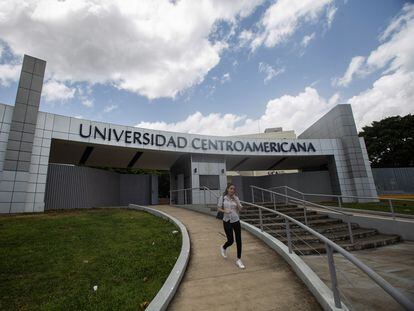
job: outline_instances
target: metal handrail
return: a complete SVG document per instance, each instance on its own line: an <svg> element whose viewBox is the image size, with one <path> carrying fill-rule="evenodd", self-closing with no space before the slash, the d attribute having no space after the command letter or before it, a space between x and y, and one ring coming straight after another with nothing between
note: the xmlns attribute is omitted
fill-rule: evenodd
<svg viewBox="0 0 414 311"><path fill-rule="evenodd" d="M379 201L388 201L388 205L390 210L390 212L394 220L395 220L395 214L394 207L392 203L392 201L399 202L413 202L414 204L414 199L405 199L391 198L381 197L355 196L347 195L325 194L305 193L293 188L286 185L282 186L278 186L269 188L270 189L275 189L284 188L285 190L285 194L287 194L287 189L288 189L301 195L303 200L304 198L305 200L305 196L309 196L330 197L336 197L338 202L338 205L341 209L342 207L341 199L345 198L366 199L371 199Z"/></svg>
<svg viewBox="0 0 414 311"><path fill-rule="evenodd" d="M221 196L219 196L212 190L205 186L201 186L205 189L203 190L206 190L211 193L215 196L216 196L217 200L219 197Z"/></svg>
<svg viewBox="0 0 414 311"><path fill-rule="evenodd" d="M306 210L308 204L309 205L319 208L334 212L346 216L346 220L349 234L350 243L354 245L354 241L352 227L350 219L353 215L342 211L338 211L337 209L329 207L301 199L296 198L288 195L286 194L282 194L263 188L252 185L250 185L250 186L252 190L252 201L254 204L254 190L252 189L257 189L262 191L262 195L263 195L263 191L273 194L274 199L274 195L283 196L286 200L286 205L289 200L290 200L294 202L295 203L299 202L302 203L304 212L304 217L305 225L308 225ZM274 209L276 209L276 207L274 204Z"/></svg>
<svg viewBox="0 0 414 311"><path fill-rule="evenodd" d="M369 267L353 255L334 242L324 236L301 222L287 215L272 209L249 202L241 201L242 204L250 205L260 209L258 211L262 210L276 214L282 217L286 220L286 227L288 242L289 253L292 253L292 244L290 238L290 229L288 222L290 221L313 235L323 242L324 242L327 249L328 261L330 271L332 288L334 294L335 306L341 309L341 305L339 293L337 286L336 273L333 257L333 250L344 256L349 261L366 274L395 300L402 306L408 310L414 310L414 303Z"/></svg>
<svg viewBox="0 0 414 311"><path fill-rule="evenodd" d="M217 197L218 197L214 192L214 191L205 186L200 186L202 187L197 187L187 188L177 189L169 190L170 193L173 192L185 191L190 190L205 190L209 191Z"/></svg>
<svg viewBox="0 0 414 311"><path fill-rule="evenodd" d="M346 216L353 216L352 214L341 211L338 211L337 209L326 206L312 202L294 197L284 194L283 194L267 189L252 185L249 186L252 188L254 188L284 197L293 200L298 201L305 204L306 205L312 205L316 207L324 209L338 213L342 214Z"/></svg>
<svg viewBox="0 0 414 311"><path fill-rule="evenodd" d="M376 196L378 197L362 196L343 195L331 194L324 194L308 193L302 192L286 185L282 186L279 186L267 188L270 189L286 188L288 189L302 195L308 196L337 197L346 198L367 199L385 200L414 202L414 199L408 199L394 198L382 197Z"/></svg>
<svg viewBox="0 0 414 311"><path fill-rule="evenodd" d="M188 190L198 190L207 191L211 194L212 194L218 199L219 197L214 191L209 188L205 186L200 186L202 187L196 187L177 189L169 190L170 194L170 205L172 205L172 193L175 192L179 192L184 191L184 195L185 197L184 201L185 203L183 204L187 204L186 194ZM205 193L204 191L204 204L206 207L206 202Z"/></svg>

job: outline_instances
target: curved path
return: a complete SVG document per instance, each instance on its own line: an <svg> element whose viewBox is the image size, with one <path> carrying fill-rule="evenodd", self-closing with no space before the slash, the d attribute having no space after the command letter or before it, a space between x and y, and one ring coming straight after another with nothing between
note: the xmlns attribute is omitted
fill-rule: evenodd
<svg viewBox="0 0 414 311"><path fill-rule="evenodd" d="M302 310L321 310L320 306L306 287L280 256L261 241L242 229L243 250L242 259L246 266L246 270L241 270L235 266L236 250L235 244L230 248L227 259L222 258L219 252L219 246L224 243L225 239L221 221L210 216L181 208L162 205L151 207L165 212L179 219L187 228L190 236L191 246L191 255L187 270L180 286L168 309L181 311L194 310Z"/></svg>

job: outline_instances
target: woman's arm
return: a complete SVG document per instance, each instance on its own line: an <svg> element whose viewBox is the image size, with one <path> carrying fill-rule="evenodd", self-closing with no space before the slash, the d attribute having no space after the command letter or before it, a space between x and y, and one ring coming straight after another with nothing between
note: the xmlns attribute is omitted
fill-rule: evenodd
<svg viewBox="0 0 414 311"><path fill-rule="evenodd" d="M237 204L237 207L238 211L241 211L243 207L241 204L241 203L238 197L236 195L235 199Z"/></svg>

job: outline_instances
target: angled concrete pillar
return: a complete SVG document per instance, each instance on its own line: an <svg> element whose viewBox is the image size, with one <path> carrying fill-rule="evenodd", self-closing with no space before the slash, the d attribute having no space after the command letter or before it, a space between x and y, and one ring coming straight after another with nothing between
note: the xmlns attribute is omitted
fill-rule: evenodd
<svg viewBox="0 0 414 311"><path fill-rule="evenodd" d="M336 106L327 113L301 134L297 137L301 139L321 138L338 139L342 146L343 154L338 155L330 165L330 169L334 169L337 177L337 183L333 183L333 187L339 187L341 195L346 195L364 197L377 197L377 193L366 149L364 140L358 136L357 129L350 104L341 104ZM362 199L358 201L366 201Z"/></svg>
<svg viewBox="0 0 414 311"><path fill-rule="evenodd" d="M15 104L11 115L7 113L7 106L3 115L1 132L3 140L8 134L7 143L2 140L4 148L3 169L1 173L0 186L0 213L8 213L33 212L35 199L34 197L31 204L26 204L29 194L28 189L30 178L30 170L32 159L32 152L42 88L45 70L46 62L40 59L25 55L23 61L18 87Z"/></svg>

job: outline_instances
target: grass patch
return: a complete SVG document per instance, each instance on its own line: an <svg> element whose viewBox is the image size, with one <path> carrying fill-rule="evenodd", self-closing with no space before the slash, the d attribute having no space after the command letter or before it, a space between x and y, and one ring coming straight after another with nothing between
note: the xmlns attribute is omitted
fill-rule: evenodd
<svg viewBox="0 0 414 311"><path fill-rule="evenodd" d="M375 211L386 212L390 213L390 209L387 201L380 201L382 202L364 203L342 203L342 207L354 209L367 210ZM395 213L404 214L414 215L414 202L392 202ZM323 204L338 207L338 202L324 202Z"/></svg>
<svg viewBox="0 0 414 311"><path fill-rule="evenodd" d="M28 215L0 217L0 310L140 310L143 302L152 300L168 276L179 254L181 247L181 233L173 234L173 230L179 230L174 224L144 212L114 209L96 209L59 212L51 212L39 215ZM94 285L98 286L97 292L92 289Z"/></svg>
<svg viewBox="0 0 414 311"><path fill-rule="evenodd" d="M376 203L345 203L344 202L343 207L357 209L362 209L376 211L386 212L390 213L390 209L388 204L386 203L380 203L382 204ZM393 206L394 210L395 213L406 214L414 215L414 206L404 205L400 203L396 204L397 203L393 202Z"/></svg>

